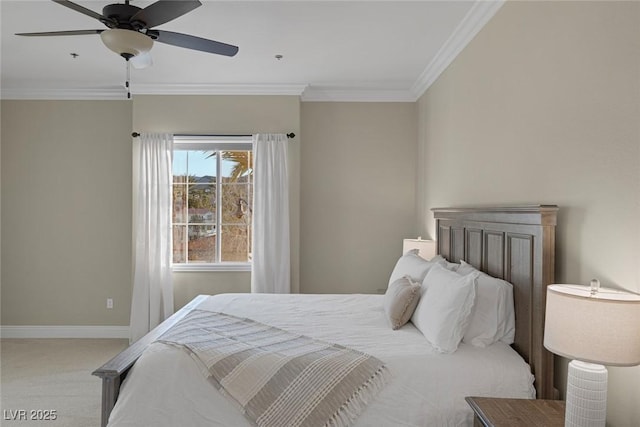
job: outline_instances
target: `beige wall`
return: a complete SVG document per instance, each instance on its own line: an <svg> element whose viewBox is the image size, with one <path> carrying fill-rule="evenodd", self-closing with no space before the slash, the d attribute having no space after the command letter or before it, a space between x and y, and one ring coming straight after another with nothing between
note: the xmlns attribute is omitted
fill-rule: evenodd
<svg viewBox="0 0 640 427"><path fill-rule="evenodd" d="M414 205L417 138L417 109L414 103L353 104L347 103L301 103L297 97L277 96L135 96L133 101L2 101L2 264L2 325L128 325L131 299L132 213L132 166L131 131L240 134L258 132L294 132L298 135L290 144L292 248L292 283L295 291L322 293L333 292L374 292L386 286L386 279L401 250L401 239L413 236L416 221ZM249 292L250 272L175 272L174 277L176 309L200 293ZM106 310L106 297L115 299L114 310ZM305 216L305 228L300 232L301 210ZM300 125L303 108L304 128Z"/></svg>
<svg viewBox="0 0 640 427"><path fill-rule="evenodd" d="M389 273L401 250L401 238L412 236L415 229L414 198L415 191L417 110L415 103L352 104L334 103L300 104L298 97L274 96L135 96L133 101L2 101L2 227L2 325L128 325L131 296L132 216L132 160L131 131L240 134L258 132L294 132L298 135L290 144L292 248L292 283L295 292L374 292L384 287ZM249 292L250 272L175 272L174 277L176 309L200 293ZM304 253L306 270L301 285L299 264ZM106 310L107 297L114 298L115 309ZM301 210L306 214L304 231L300 232ZM304 130L301 125L301 104L304 109Z"/></svg>
<svg viewBox="0 0 640 427"><path fill-rule="evenodd" d="M302 103L302 127L304 143L302 147L301 164L302 193L301 198L301 291L305 293L373 293L380 289L386 289L389 275L402 250L402 238L415 236L415 181L417 162L417 111L415 103L318 103Z"/></svg>
<svg viewBox="0 0 640 427"><path fill-rule="evenodd" d="M432 235L434 226L429 208L454 205L550 203L561 206L557 234L557 281L586 284L592 278L599 278L604 284L640 292L640 43L640 2L508 2L419 101L419 125L421 166L419 195L421 228ZM640 419L640 368L609 368L608 423L612 426L636 426ZM564 390L567 361L559 360L557 384Z"/></svg>
<svg viewBox="0 0 640 427"><path fill-rule="evenodd" d="M131 103L124 101L2 101L2 240L2 325L128 325L131 287ZM106 310L107 297L115 298L113 310Z"/></svg>
<svg viewBox="0 0 640 427"><path fill-rule="evenodd" d="M301 127L301 105L298 97L276 96L136 96L133 101L2 101L2 263L2 325L128 325L131 293L132 179L131 131L240 134L259 132L294 132L298 135L290 144L292 248L292 284L295 292L374 292L384 287L389 273L401 250L401 238L414 236L415 224L414 205L417 138L416 104L360 104L326 103L303 104L305 128ZM249 292L250 272L175 272L174 277L176 309L200 293ZM300 255L305 256L306 273L300 281ZM107 297L115 298L114 310L106 310ZM306 217L301 231L301 210Z"/></svg>
<svg viewBox="0 0 640 427"><path fill-rule="evenodd" d="M300 148L302 139L300 135L300 102L298 96L135 96L133 102L133 125L135 130L141 132L206 133L227 134L280 133L293 132L298 136L289 143L289 159L291 242L291 273L292 291L297 292L300 288L299 280L300 226ZM175 304L177 309L199 294L214 294L226 292L250 292L250 272L173 272Z"/></svg>
<svg viewBox="0 0 640 427"><path fill-rule="evenodd" d="M300 105L298 97L288 96L229 97L219 96L139 96L132 101L2 101L2 307L2 325L129 325L132 273L132 156L131 131L240 134L260 132L300 132ZM175 307L179 308L199 293L250 292L250 272L184 273L174 273ZM296 292L299 288L299 248L300 136L291 141L289 152L291 216L292 286ZM114 309L106 310L106 298L114 298Z"/></svg>

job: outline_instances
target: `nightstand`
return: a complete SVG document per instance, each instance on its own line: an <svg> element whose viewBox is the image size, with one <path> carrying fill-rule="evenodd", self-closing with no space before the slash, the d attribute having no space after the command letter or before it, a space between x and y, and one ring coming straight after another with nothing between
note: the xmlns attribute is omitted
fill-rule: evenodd
<svg viewBox="0 0 640 427"><path fill-rule="evenodd" d="M475 413L474 427L529 427L533 426L540 427L564 427L565 401L555 400L517 399L501 398L475 397L466 397L465 399Z"/></svg>

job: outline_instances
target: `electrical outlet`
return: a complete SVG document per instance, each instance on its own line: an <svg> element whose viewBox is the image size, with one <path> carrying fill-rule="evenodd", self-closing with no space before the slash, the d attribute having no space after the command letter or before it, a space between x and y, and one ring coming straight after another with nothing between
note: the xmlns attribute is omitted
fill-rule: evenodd
<svg viewBox="0 0 640 427"><path fill-rule="evenodd" d="M113 309L113 300L112 298L108 298L107 301L107 309Z"/></svg>

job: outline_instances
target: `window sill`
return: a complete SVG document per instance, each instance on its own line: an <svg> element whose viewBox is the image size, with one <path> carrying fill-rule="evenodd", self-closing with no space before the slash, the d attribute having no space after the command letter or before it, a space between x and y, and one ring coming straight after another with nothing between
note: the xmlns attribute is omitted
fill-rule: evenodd
<svg viewBox="0 0 640 427"><path fill-rule="evenodd" d="M251 263L220 263L218 264L182 264L172 265L172 272L251 272Z"/></svg>

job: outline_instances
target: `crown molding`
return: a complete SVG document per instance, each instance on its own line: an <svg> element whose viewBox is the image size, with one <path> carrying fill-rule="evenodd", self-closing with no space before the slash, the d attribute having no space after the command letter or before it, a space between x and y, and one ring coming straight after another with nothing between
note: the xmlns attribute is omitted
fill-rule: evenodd
<svg viewBox="0 0 640 427"><path fill-rule="evenodd" d="M307 85L286 85L282 84L250 85L228 85L222 84L218 85L206 84L134 84L131 88L131 95L282 95L301 96ZM48 88L2 88L0 98L10 100L126 100L126 91L122 86L114 88L76 88L72 89L58 88L54 89Z"/></svg>
<svg viewBox="0 0 640 427"><path fill-rule="evenodd" d="M159 85L149 84L133 84L130 92L134 95L285 95L300 96L308 85L267 84L180 84L163 84Z"/></svg>
<svg viewBox="0 0 640 427"><path fill-rule="evenodd" d="M446 42L444 44L413 85L410 90L416 100L420 98L426 91L448 67L458 55L471 41L504 4L505 0L477 0Z"/></svg>
<svg viewBox="0 0 640 427"><path fill-rule="evenodd" d="M121 88L58 88L54 89L50 88L1 88L1 99L10 100L127 100L125 88Z"/></svg>
<svg viewBox="0 0 640 427"><path fill-rule="evenodd" d="M131 87L132 96L139 95L259 95L300 96L303 102L413 102L417 99L410 90L361 89L333 89L317 87L312 88L305 85L200 85L194 84L156 85L136 84ZM2 88L2 99L13 100L127 100L124 88L47 89L14 89Z"/></svg>
<svg viewBox="0 0 640 427"><path fill-rule="evenodd" d="M333 89L317 87L309 87L302 93L301 102L413 102L417 99L412 92L408 90L360 89Z"/></svg>

